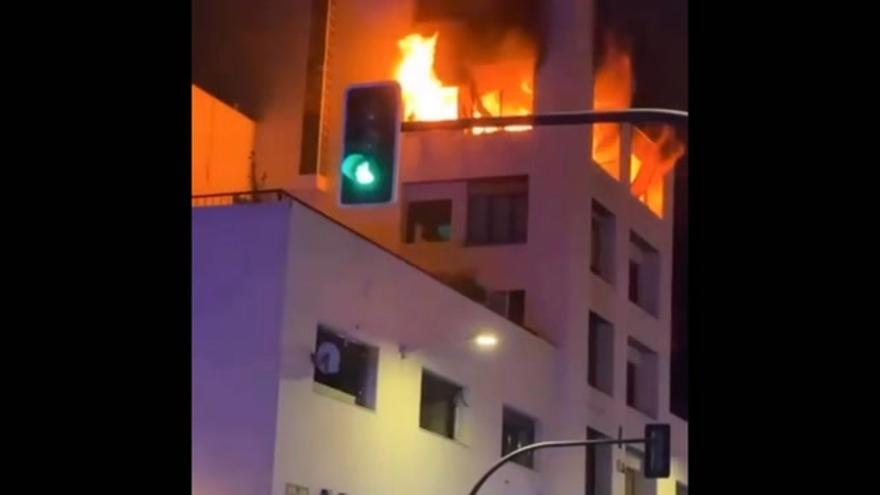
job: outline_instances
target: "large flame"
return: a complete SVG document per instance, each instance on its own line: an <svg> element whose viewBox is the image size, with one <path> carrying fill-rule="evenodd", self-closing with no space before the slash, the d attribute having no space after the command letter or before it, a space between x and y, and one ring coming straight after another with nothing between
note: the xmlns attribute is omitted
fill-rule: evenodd
<svg viewBox="0 0 880 495"><path fill-rule="evenodd" d="M631 193L642 201L656 214L662 217L663 207L663 176L672 169L685 152L685 145L676 137L674 128L664 124L657 139L651 138L638 128L632 127L632 133L629 180ZM632 64L630 55L610 39L604 62L595 73L594 92L594 108L598 110L619 109L630 108L633 94ZM619 124L596 124L594 128L592 152L593 160L611 175L621 180L620 173L621 128Z"/></svg>
<svg viewBox="0 0 880 495"><path fill-rule="evenodd" d="M408 121L423 121L454 120L463 116L475 118L512 115L527 115L531 113L532 104L531 71L532 60L525 62L517 60L485 65L471 68L476 81L464 99L458 86L444 85L435 72L435 58L438 32L428 37L417 34L409 34L398 42L401 53L401 59L395 71L395 79L400 83L404 102L404 119ZM532 126L524 125L499 127L475 127L469 130L475 135L488 134L500 131L515 132L530 130ZM524 66L530 70L522 70Z"/></svg>
<svg viewBox="0 0 880 495"><path fill-rule="evenodd" d="M424 121L453 120L458 118L458 88L453 86L444 86L434 72L434 61L437 38L437 33L430 37L423 37L417 34L412 34L399 41L398 45L403 55L394 77L401 85L404 104L404 113L406 121Z"/></svg>

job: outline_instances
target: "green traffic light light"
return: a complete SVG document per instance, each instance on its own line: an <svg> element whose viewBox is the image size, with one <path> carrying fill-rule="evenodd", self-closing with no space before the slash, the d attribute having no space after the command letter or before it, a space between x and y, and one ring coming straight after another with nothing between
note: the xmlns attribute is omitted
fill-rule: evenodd
<svg viewBox="0 0 880 495"><path fill-rule="evenodd" d="M360 184L364 185L368 185L374 182L375 177L370 168L370 164L367 160L357 165L355 169L355 180Z"/></svg>
<svg viewBox="0 0 880 495"><path fill-rule="evenodd" d="M397 157L400 127L400 110L401 100L399 86L394 81L351 86L346 90L343 139L339 173L339 201L341 206L382 205L395 202L398 183L398 161Z"/></svg>
<svg viewBox="0 0 880 495"><path fill-rule="evenodd" d="M372 160L360 153L353 153L345 158L342 164L342 173L347 177L360 185L366 186L374 183L376 179L376 175L374 171Z"/></svg>

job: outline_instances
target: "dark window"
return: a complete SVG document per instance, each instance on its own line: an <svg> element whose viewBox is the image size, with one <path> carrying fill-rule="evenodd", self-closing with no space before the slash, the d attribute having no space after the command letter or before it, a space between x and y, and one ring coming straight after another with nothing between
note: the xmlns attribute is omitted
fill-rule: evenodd
<svg viewBox="0 0 880 495"><path fill-rule="evenodd" d="M375 348L350 340L319 325L313 358L314 364L314 381L336 390L353 399L356 404L367 407L373 407L373 392L375 380L375 370L377 358L377 352Z"/></svg>
<svg viewBox="0 0 880 495"><path fill-rule="evenodd" d="M586 448L586 495L611 495L612 455L611 447L608 445L591 445ZM600 432L588 427L587 430L587 440L593 440L606 439L609 437Z"/></svg>
<svg viewBox="0 0 880 495"><path fill-rule="evenodd" d="M451 439L455 439L456 431L456 420L458 404L462 394L462 388L455 384L424 370L422 374L420 412L420 427L439 434Z"/></svg>
<svg viewBox="0 0 880 495"><path fill-rule="evenodd" d="M627 362L626 395L627 406L636 407L636 365L631 362Z"/></svg>
<svg viewBox="0 0 880 495"><path fill-rule="evenodd" d="M522 325L524 321L525 301L525 290L515 290L510 292L509 301L508 318L513 322Z"/></svg>
<svg viewBox="0 0 880 495"><path fill-rule="evenodd" d="M513 322L519 325L524 325L525 303L525 290L511 290L509 291L495 291L490 293L487 300L487 304L489 308Z"/></svg>
<svg viewBox="0 0 880 495"><path fill-rule="evenodd" d="M594 200L592 204L590 262L591 271L609 283L613 283L614 265L614 255L615 217L609 210Z"/></svg>
<svg viewBox="0 0 880 495"><path fill-rule="evenodd" d="M627 405L653 418L656 418L658 395L658 358L656 353L640 342L629 337L627 349Z"/></svg>
<svg viewBox="0 0 880 495"><path fill-rule="evenodd" d="M609 395L613 395L613 326L606 320L595 313L591 311L589 317L588 340L588 384L604 392Z"/></svg>
<svg viewBox="0 0 880 495"><path fill-rule="evenodd" d="M407 218L405 239L406 243L410 243L423 241L430 242L448 242L451 238L452 200L430 200L428 201L413 201L407 204Z"/></svg>
<svg viewBox="0 0 880 495"><path fill-rule="evenodd" d="M629 285L629 299L650 314L657 317L659 306L659 282L660 264L659 253L656 249L635 233L631 233L630 240Z"/></svg>
<svg viewBox="0 0 880 495"><path fill-rule="evenodd" d="M594 214L591 224L591 251L590 268L592 272L598 274L601 260L602 259L601 242L600 223Z"/></svg>
<svg viewBox="0 0 880 495"><path fill-rule="evenodd" d="M318 170L318 152L320 144L322 104L323 97L325 65L326 55L326 39L328 24L328 12L330 0L310 0L310 18L307 60L305 75L305 86L300 157L300 174L315 174Z"/></svg>
<svg viewBox="0 0 880 495"><path fill-rule="evenodd" d="M523 243L527 240L528 194L527 180L520 178L514 179L496 179L480 181L470 181L469 187L467 242L473 245Z"/></svg>
<svg viewBox="0 0 880 495"><path fill-rule="evenodd" d="M629 281L628 290L629 300L633 302L637 302L640 300L639 293L640 268L640 264L630 259L629 266Z"/></svg>
<svg viewBox="0 0 880 495"><path fill-rule="evenodd" d="M535 443L535 422L530 418L511 409L505 407L503 411L502 446L502 457L518 449L526 446ZM512 461L530 468L534 468L534 452L526 452L515 457Z"/></svg>

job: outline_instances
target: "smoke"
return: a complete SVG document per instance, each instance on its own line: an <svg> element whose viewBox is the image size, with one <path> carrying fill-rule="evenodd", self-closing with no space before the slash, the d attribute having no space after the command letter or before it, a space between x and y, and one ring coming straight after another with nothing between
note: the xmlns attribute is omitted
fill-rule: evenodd
<svg viewBox="0 0 880 495"><path fill-rule="evenodd" d="M440 78L451 83L467 85L472 77L468 67L502 60L521 59L538 60L540 49L540 36L539 31L542 2L538 0L420 0L417 5L415 20L416 29L423 35L440 34L437 46L436 69Z"/></svg>

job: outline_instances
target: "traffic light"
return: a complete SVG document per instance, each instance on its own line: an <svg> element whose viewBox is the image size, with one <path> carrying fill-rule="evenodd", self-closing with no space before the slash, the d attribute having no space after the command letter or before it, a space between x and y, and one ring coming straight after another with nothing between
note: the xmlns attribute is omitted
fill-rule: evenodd
<svg viewBox="0 0 880 495"><path fill-rule="evenodd" d="M670 457L671 453L670 442L671 429L669 424L649 424L645 426L645 453L643 470L645 478L651 479L658 478L668 478L670 474Z"/></svg>
<svg viewBox="0 0 880 495"><path fill-rule="evenodd" d="M340 166L340 205L347 206L387 204L396 201L398 164L398 153L401 122L400 111L401 98L399 85L394 81L349 86L346 93L342 160Z"/></svg>

